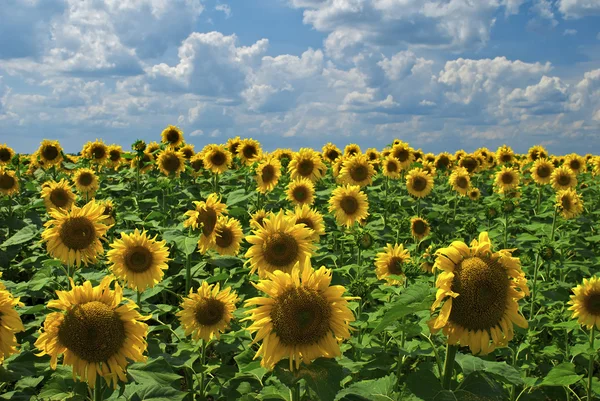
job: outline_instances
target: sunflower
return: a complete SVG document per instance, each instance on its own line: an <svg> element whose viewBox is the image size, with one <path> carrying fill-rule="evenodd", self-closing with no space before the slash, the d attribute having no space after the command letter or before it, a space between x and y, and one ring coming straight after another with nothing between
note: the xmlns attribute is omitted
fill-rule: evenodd
<svg viewBox="0 0 600 401"><path fill-rule="evenodd" d="M121 145L109 145L107 148L108 159L107 160L107 166L116 170L120 166L123 159L123 151Z"/></svg>
<svg viewBox="0 0 600 401"><path fill-rule="evenodd" d="M554 169L551 175L551 182L552 186L556 191L568 189L577 186L577 179L575 175L571 169L564 165Z"/></svg>
<svg viewBox="0 0 600 401"><path fill-rule="evenodd" d="M263 341L255 357L262 356L261 366L271 370L282 358L289 357L290 370L298 369L301 363L310 364L312 360L320 357L331 358L341 356L339 342L350 337L349 323L354 321L354 316L348 305L348 300L357 298L342 297L346 290L342 285L331 286L332 272L323 266L315 271L308 262L298 263L291 273L279 271L268 273L265 280L253 285L269 297L257 297L247 300L244 306L255 306L247 312L250 316L244 320L251 320L252 324L248 329L251 333L255 333L253 344Z"/></svg>
<svg viewBox="0 0 600 401"><path fill-rule="evenodd" d="M365 151L365 154L370 163L378 163L379 159L380 159L380 155L376 148L370 148Z"/></svg>
<svg viewBox="0 0 600 401"><path fill-rule="evenodd" d="M573 289L574 295L571 295L568 304L571 305L567 310L572 310L572 318L577 318L579 323L589 329L591 329L595 325L598 330L600 330L600 277L593 277L592 278L583 280L583 285L579 285Z"/></svg>
<svg viewBox="0 0 600 401"><path fill-rule="evenodd" d="M342 167L339 174L340 182L344 184L356 185L363 187L371 184L375 171L366 154L359 154L347 158Z"/></svg>
<svg viewBox="0 0 600 401"><path fill-rule="evenodd" d="M512 191L517 188L520 182L520 178L518 170L504 166L503 165L501 169L497 172L494 183L497 188L499 193L504 194L504 193Z"/></svg>
<svg viewBox="0 0 600 401"><path fill-rule="evenodd" d="M384 158L382 163L384 176L395 180L401 178L401 171L402 169L399 161L391 155Z"/></svg>
<svg viewBox="0 0 600 401"><path fill-rule="evenodd" d="M368 202L367 195L361 191L359 186L353 185L347 185L338 187L332 191L332 195L329 201L329 212L334 212L338 225L345 225L346 227L350 227L357 221L361 221L367 218L369 205Z"/></svg>
<svg viewBox="0 0 600 401"><path fill-rule="evenodd" d="M43 140L39 148L36 153L43 165L41 165L45 168L51 167L52 165L56 165L61 163L63 159L62 152L62 148L58 141Z"/></svg>
<svg viewBox="0 0 600 401"><path fill-rule="evenodd" d="M227 206L220 202L220 198L217 194L213 193L207 197L206 201L194 201L195 209L187 211L184 215L189 218L183 223L184 227L190 227L193 229L200 229L201 231L200 238L198 244L200 252L204 254L214 243L216 238L216 233L215 229L219 216L227 212Z"/></svg>
<svg viewBox="0 0 600 401"><path fill-rule="evenodd" d="M543 147L539 145L534 145L536 146L531 147L528 151L527 157L529 161L534 162L539 158L545 158L549 157L547 152Z"/></svg>
<svg viewBox="0 0 600 401"><path fill-rule="evenodd" d="M59 299L48 302L47 307L60 310L47 315L35 345L41 351L37 356L49 355L51 368L56 369L59 355L64 354L63 364L73 366L73 377L78 376L82 381L86 381L91 388L95 387L97 375L103 378L116 389L118 381L127 382L126 368L129 360L136 362L145 362L147 358L143 355L147 347L146 338L149 326L142 321L147 320L152 316L143 316L136 310L138 306L133 302L123 297L122 290L119 284L115 282L115 289L111 290L110 285L114 278L107 275L98 286L93 287L90 281L86 281L82 286L75 286L69 291L56 291Z"/></svg>
<svg viewBox="0 0 600 401"><path fill-rule="evenodd" d="M413 160L416 161L420 162L423 156L423 152L422 149L412 150L413 156Z"/></svg>
<svg viewBox="0 0 600 401"><path fill-rule="evenodd" d="M257 165L255 179L257 183L257 189L260 193L264 193L271 192L277 185L281 175L281 163L277 158L273 157L269 157L264 159Z"/></svg>
<svg viewBox="0 0 600 401"><path fill-rule="evenodd" d="M291 181L288 185L287 194L287 199L297 205L304 205L302 204L312 205L314 201L314 194L315 192L314 185L311 181L307 179L302 178L295 180Z"/></svg>
<svg viewBox="0 0 600 401"><path fill-rule="evenodd" d="M424 198L432 191L433 187L433 177L424 171L420 168L414 168L407 174L406 179L406 184L408 192L412 195L418 198Z"/></svg>
<svg viewBox="0 0 600 401"><path fill-rule="evenodd" d="M259 278L265 278L267 273L279 270L286 272L290 272L293 266L298 262L303 263L310 258L314 248L310 240L312 234L310 230L304 226L295 224L295 219L291 219L285 215L282 210L264 219L264 227L253 230L253 235L246 236L246 240L251 246L245 256L251 265L251 274L258 270Z"/></svg>
<svg viewBox="0 0 600 401"><path fill-rule="evenodd" d="M465 150L461 149L455 152L454 157L455 161L457 161L457 162L461 159L467 155L467 153Z"/></svg>
<svg viewBox="0 0 600 401"><path fill-rule="evenodd" d="M183 155L186 160L190 160L195 154L194 147L195 146L191 144L187 144L182 147L179 150Z"/></svg>
<svg viewBox="0 0 600 401"><path fill-rule="evenodd" d="M121 233L121 239L115 239L110 246L112 249L107 252L107 258L110 264L109 268L114 275L125 282L128 286L136 291L141 292L147 288L151 288L162 280L164 275L164 270L168 270L169 252L165 241L157 241L156 236L152 238L148 236L145 229L141 234L137 228L132 234Z"/></svg>
<svg viewBox="0 0 600 401"><path fill-rule="evenodd" d="M430 231L430 227L429 223L425 219L418 217L412 217L411 220L411 234L415 239L421 240L429 235Z"/></svg>
<svg viewBox="0 0 600 401"><path fill-rule="evenodd" d="M550 183L552 174L554 170L554 166L551 162L544 158L538 158L534 163L530 170L530 171L535 182L539 185L544 185Z"/></svg>
<svg viewBox="0 0 600 401"><path fill-rule="evenodd" d="M238 254L243 236L242 225L238 220L224 216L220 216L215 227L216 234L215 241L213 245L213 249L216 250L219 255L224 255L235 256Z"/></svg>
<svg viewBox="0 0 600 401"><path fill-rule="evenodd" d="M435 168L435 166L436 156L432 153L425 153L423 157L423 161L429 163L433 164Z"/></svg>
<svg viewBox="0 0 600 401"><path fill-rule="evenodd" d="M181 310L176 315L178 316L186 336L192 335L194 341L202 340L207 342L214 338L218 339L221 333L227 329L233 316L233 312L237 309L235 305L238 300L237 293L229 287L220 290L219 283L209 285L206 281L203 281L201 287L195 292L191 288L188 297L184 298L180 306Z"/></svg>
<svg viewBox="0 0 600 401"><path fill-rule="evenodd" d="M481 193L479 189L480 188L473 187L468 190L467 195L468 196L470 200L475 201L479 200Z"/></svg>
<svg viewBox="0 0 600 401"><path fill-rule="evenodd" d="M49 211L51 219L44 224L45 228L41 238L47 243L47 250L51 257L58 259L70 266L80 266L82 262L86 265L90 262L96 263L98 255L104 254L104 250L100 241L110 227L102 223L105 218L103 214L103 208L93 200L80 208L74 204L70 210L56 209Z"/></svg>
<svg viewBox="0 0 600 401"><path fill-rule="evenodd" d="M89 159L92 163L100 165L104 164L108 158L108 149L104 142L100 140L96 139L96 141L86 143L83 148L81 153L84 158Z"/></svg>
<svg viewBox="0 0 600 401"><path fill-rule="evenodd" d="M402 169L403 170L408 168L414 160L413 150L407 143L401 142L398 144L393 146L392 149L391 155L398 160Z"/></svg>
<svg viewBox="0 0 600 401"><path fill-rule="evenodd" d="M98 203L103 209L103 215L106 216L102 223L106 225L113 226L115 223L115 210L113 202L109 199L104 199L106 200L102 200L98 201Z"/></svg>
<svg viewBox="0 0 600 401"><path fill-rule="evenodd" d="M278 149L273 153L276 158L283 164L281 165L287 165L292 159L294 155L294 152L290 149L285 148L287 149Z"/></svg>
<svg viewBox="0 0 600 401"><path fill-rule="evenodd" d="M253 229L258 229L264 227L264 219L272 215L272 212L267 212L263 209L260 209L255 212L251 215L250 222L250 228Z"/></svg>
<svg viewBox="0 0 600 401"><path fill-rule="evenodd" d="M153 155L158 151L161 149L161 145L158 142L154 141L147 145L144 151L145 152L149 154Z"/></svg>
<svg viewBox="0 0 600 401"><path fill-rule="evenodd" d="M131 161L130 167L136 169L138 167L141 173L146 173L154 168L154 155L146 150L142 153L141 157L136 155Z"/></svg>
<svg viewBox="0 0 600 401"><path fill-rule="evenodd" d="M25 330L18 313L15 309L16 306L24 306L23 303L19 302L19 298L14 298L11 293L7 291L4 285L0 281L0 366L5 358L18 352L17 347L18 343L14 334ZM0 278L2 274L0 271Z"/></svg>
<svg viewBox="0 0 600 401"><path fill-rule="evenodd" d="M473 240L470 247L460 241L453 242L450 247L439 249L436 253L435 268L443 270L436 280L437 293L432 312L444 302L439 315L428 323L433 334L442 329L444 334L448 336L448 344L453 345L459 343L463 346L469 346L472 353L486 355L498 346L505 346L514 337L513 323L523 328L528 328L528 323L519 312L518 301L529 293L525 276L522 270L519 258L512 257L511 250L505 249L494 253L487 232L479 234L479 240Z"/></svg>
<svg viewBox="0 0 600 401"><path fill-rule="evenodd" d="M572 188L567 189L558 191L556 195L556 207L558 207L561 212L562 216L566 219L575 218L583 212L583 202L580 195Z"/></svg>
<svg viewBox="0 0 600 401"><path fill-rule="evenodd" d="M4 167L0 167L0 194L8 196L11 196L19 192L19 182L16 176L14 171L8 170L7 171Z"/></svg>
<svg viewBox="0 0 600 401"><path fill-rule="evenodd" d="M452 187L454 191L458 192L462 196L466 196L470 188L470 176L467 170L461 167L454 169L449 178L449 182Z"/></svg>
<svg viewBox="0 0 600 401"><path fill-rule="evenodd" d="M387 244L383 252L381 252L376 255L375 264L376 267L375 272L379 280L385 279L389 285L398 285L404 283L405 277L404 266L410 263L410 254L408 250L404 249L403 245L395 245ZM391 275L402 277L400 278L392 278Z"/></svg>
<svg viewBox="0 0 600 401"><path fill-rule="evenodd" d="M241 142L240 136L236 136L236 137L228 139L226 145L227 148L232 155L236 155L237 153L238 148Z"/></svg>
<svg viewBox="0 0 600 401"><path fill-rule="evenodd" d="M219 174L223 173L228 170L231 164L233 158L231 153L226 149L224 145L207 145L203 150L203 161L204 167L210 171L215 174Z"/></svg>
<svg viewBox="0 0 600 401"><path fill-rule="evenodd" d="M294 211L287 211L286 214L297 224L304 224L311 232L310 240L314 242L320 242L320 236L325 235L325 227L322 215L317 211L311 208L307 205L303 205L301 206L296 206Z"/></svg>
<svg viewBox="0 0 600 401"><path fill-rule="evenodd" d="M435 162L434 162L436 169L444 170L448 169L451 165L452 163L452 155L446 152L444 152L439 154L436 158Z"/></svg>
<svg viewBox="0 0 600 401"><path fill-rule="evenodd" d="M305 178L315 182L322 178L327 169L326 165L323 162L320 154L309 148L301 148L294 156L288 167L291 179L294 180L301 178Z"/></svg>
<svg viewBox="0 0 600 401"><path fill-rule="evenodd" d="M250 165L261 157L262 151L261 147L259 142L251 138L247 138L242 140L241 140L239 145L237 149L237 153L241 161L246 165Z"/></svg>
<svg viewBox="0 0 600 401"><path fill-rule="evenodd" d="M593 175L596 176L600 175L600 156L596 156L596 157L592 159L591 163L593 167Z"/></svg>
<svg viewBox="0 0 600 401"><path fill-rule="evenodd" d="M169 125L162 131L161 135L162 143L168 144L171 148L177 148L183 145L184 140L183 133L181 129L173 125Z"/></svg>
<svg viewBox="0 0 600 401"><path fill-rule="evenodd" d="M1 144L0 147L0 167L6 165L10 163L15 154L14 150L5 144Z"/></svg>
<svg viewBox="0 0 600 401"><path fill-rule="evenodd" d="M99 188L99 183L98 178L94 172L94 171L88 168L79 168L75 173L73 178L77 191L83 196L90 198L94 196L96 192Z"/></svg>
<svg viewBox="0 0 600 401"><path fill-rule="evenodd" d="M197 153L189 160L190 166L191 166L193 171L192 174L195 177L201 176L204 169L203 155L199 153Z"/></svg>
<svg viewBox="0 0 600 401"><path fill-rule="evenodd" d="M344 151L344 156L353 156L362 153L359 145L353 143L345 146Z"/></svg>
<svg viewBox="0 0 600 401"><path fill-rule="evenodd" d="M334 144L330 142L329 141L322 149L322 155L323 159L331 163L333 163L336 159L342 155L342 153L340 149Z"/></svg>
<svg viewBox="0 0 600 401"><path fill-rule="evenodd" d="M573 171L576 176L578 174L586 171L586 162L585 158L573 153L574 154L566 155L564 164Z"/></svg>
<svg viewBox="0 0 600 401"><path fill-rule="evenodd" d="M431 162L427 161L423 161L422 164L422 170L428 174L432 177L435 177L436 175L436 170L437 172L435 165Z"/></svg>
<svg viewBox="0 0 600 401"><path fill-rule="evenodd" d="M178 178L185 169L185 158L181 152L170 149L164 149L159 155L157 159L157 163L160 171L166 176L174 175Z"/></svg>
<svg viewBox="0 0 600 401"><path fill-rule="evenodd" d="M513 162L514 158L514 152L509 146L505 145L504 145L500 147L499 147L496 152L496 159L498 164L508 164Z"/></svg>
<svg viewBox="0 0 600 401"><path fill-rule="evenodd" d="M48 211L58 208L69 210L75 201L75 196L69 184L65 179L62 179L58 182L52 181L44 183L41 191L41 195L44 201L45 206Z"/></svg>
<svg viewBox="0 0 600 401"><path fill-rule="evenodd" d="M458 162L458 166L465 168L468 172L470 174L474 173L474 172L478 171L479 167L480 167L480 163L477 158L473 155L468 154L468 155L463 156Z"/></svg>

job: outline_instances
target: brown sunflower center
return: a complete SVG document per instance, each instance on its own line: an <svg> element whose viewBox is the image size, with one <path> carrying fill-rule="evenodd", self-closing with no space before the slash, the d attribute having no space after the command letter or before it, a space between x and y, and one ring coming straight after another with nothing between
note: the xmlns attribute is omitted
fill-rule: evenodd
<svg viewBox="0 0 600 401"><path fill-rule="evenodd" d="M96 238L96 230L92 221L86 217L82 216L72 217L65 220L61 226L59 233L60 239L67 248L75 250L80 250L88 248L93 243Z"/></svg>
<svg viewBox="0 0 600 401"><path fill-rule="evenodd" d="M123 260L125 265L127 269L132 271L136 273L142 273L148 270L152 265L153 261L153 257L152 253L149 249L141 245L137 245L126 249Z"/></svg>
<svg viewBox="0 0 600 401"><path fill-rule="evenodd" d="M93 178L94 178L92 174L88 172L84 172L79 175L78 181L80 185L86 187L90 186L93 182Z"/></svg>
<svg viewBox="0 0 600 401"><path fill-rule="evenodd" d="M394 173L398 171L398 167L396 163L392 161L389 161L386 166L388 172Z"/></svg>
<svg viewBox="0 0 600 401"><path fill-rule="evenodd" d="M587 296L584 301L585 310L589 313L596 316L600 316L600 293L596 292L594 292Z"/></svg>
<svg viewBox="0 0 600 401"><path fill-rule="evenodd" d="M190 159L193 155L194 157L194 151L190 148L186 148L182 149L182 151L183 154L186 159Z"/></svg>
<svg viewBox="0 0 600 401"><path fill-rule="evenodd" d="M299 346L316 344L325 336L330 332L330 323L332 316L331 308L329 302L321 293L316 290L302 287L292 287L284 292L276 298L270 315L273 326L273 330L282 344L286 346Z"/></svg>
<svg viewBox="0 0 600 401"><path fill-rule="evenodd" d="M42 150L42 155L44 159L52 161L53 160L57 158L59 154L58 148L56 146L52 145L46 145Z"/></svg>
<svg viewBox="0 0 600 401"><path fill-rule="evenodd" d="M117 150L111 150L109 153L109 157L112 162L116 162L119 161L120 157L121 157L121 153Z"/></svg>
<svg viewBox="0 0 600 401"><path fill-rule="evenodd" d="M10 175L6 173L3 173L5 174L0 175L0 189L8 190L13 188L16 182L16 180Z"/></svg>
<svg viewBox="0 0 600 401"><path fill-rule="evenodd" d="M397 159L401 162L408 160L410 153L408 149L402 148L400 149L396 149L394 152L394 157Z"/></svg>
<svg viewBox="0 0 600 401"><path fill-rule="evenodd" d="M500 158L501 162L506 163L510 162L512 159L512 155L508 153L503 153Z"/></svg>
<svg viewBox="0 0 600 401"><path fill-rule="evenodd" d="M537 168L537 175L541 178L546 178L550 176L551 174L551 170L549 166L547 165L542 165Z"/></svg>
<svg viewBox="0 0 600 401"><path fill-rule="evenodd" d="M217 220L217 215L216 211L212 208L207 208L204 210L200 210L197 219L198 225L202 224L202 231L205 236L209 236L213 231L215 227Z"/></svg>
<svg viewBox="0 0 600 401"><path fill-rule="evenodd" d="M216 150L218 151L213 151L210 158L212 164L218 167L222 166L226 161L226 156L222 151Z"/></svg>
<svg viewBox="0 0 600 401"><path fill-rule="evenodd" d="M359 207L359 203L355 196L345 196L341 199L340 204L340 206L344 212L348 215L352 215L358 211Z"/></svg>
<svg viewBox="0 0 600 401"><path fill-rule="evenodd" d="M579 162L580 161L575 159L570 161L569 166L572 170L577 171L581 168L581 163Z"/></svg>
<svg viewBox="0 0 600 401"><path fill-rule="evenodd" d="M461 165L465 168L466 168L469 173L471 173L477 168L478 164L477 160L475 158L468 156L467 156L462 159L461 160Z"/></svg>
<svg viewBox="0 0 600 401"><path fill-rule="evenodd" d="M425 233L427 229L427 225L426 222L421 219L420 219L413 221L413 227L412 227L415 234L420 235L426 234Z"/></svg>
<svg viewBox="0 0 600 401"><path fill-rule="evenodd" d="M306 217L304 218L299 218L296 220L296 224L302 224L306 225L307 228L315 230L314 229L314 225L312 219Z"/></svg>
<svg viewBox="0 0 600 401"><path fill-rule="evenodd" d="M462 189L464 189L468 187L469 183L466 177L462 176L458 177L457 176L456 182L455 180L457 186Z"/></svg>
<svg viewBox="0 0 600 401"><path fill-rule="evenodd" d="M171 129L172 130L169 130L166 136L167 141L171 143L176 143L179 141L180 137L179 132L175 130Z"/></svg>
<svg viewBox="0 0 600 401"><path fill-rule="evenodd" d="M229 148L231 153L235 154L236 153L239 146L239 143L235 142L237 143L232 143Z"/></svg>
<svg viewBox="0 0 600 401"><path fill-rule="evenodd" d="M106 149L102 146L94 146L92 149L92 154L93 158L98 160L103 159L106 155Z"/></svg>
<svg viewBox="0 0 600 401"><path fill-rule="evenodd" d="M425 177L419 176L417 176L413 178L412 187L415 191L420 192L426 189L427 185L427 181Z"/></svg>
<svg viewBox="0 0 600 401"><path fill-rule="evenodd" d="M70 199L66 190L62 188L54 188L50 194L50 200L54 206L59 207L57 208L62 208L68 205Z"/></svg>
<svg viewBox="0 0 600 401"><path fill-rule="evenodd" d="M256 223L263 227L264 227L264 220L265 216L260 216L255 219Z"/></svg>
<svg viewBox="0 0 600 401"><path fill-rule="evenodd" d="M98 301L93 301L76 305L67 312L58 330L58 338L60 343L82 360L90 362L105 362L113 356L117 354L125 342L126 336L125 326L118 313L107 305Z"/></svg>
<svg viewBox="0 0 600 401"><path fill-rule="evenodd" d="M293 191L292 193L295 200L301 203L306 201L309 195L308 189L304 186L297 186Z"/></svg>
<svg viewBox="0 0 600 401"><path fill-rule="evenodd" d="M242 150L242 152L245 158L247 159L251 159L257 154L257 150L255 146L253 145L246 145Z"/></svg>
<svg viewBox="0 0 600 401"><path fill-rule="evenodd" d="M181 161L177 155L173 154L167 154L162 160L162 165L163 169L170 173L174 173L175 172L179 169L181 165Z"/></svg>
<svg viewBox="0 0 600 401"><path fill-rule="evenodd" d="M0 161L2 162L6 162L10 161L11 157L11 153L8 149L4 148L0 148Z"/></svg>
<svg viewBox="0 0 600 401"><path fill-rule="evenodd" d="M475 257L465 258L455 269L451 289L460 295L454 298L449 319L453 322L458 324L466 329L475 331L489 329L499 324L507 309L507 297L510 284L509 279L504 267L496 260L486 257Z"/></svg>
<svg viewBox="0 0 600 401"><path fill-rule="evenodd" d="M445 168L449 165L450 161L448 157L444 155L438 158L436 162L436 167L441 169Z"/></svg>
<svg viewBox="0 0 600 401"><path fill-rule="evenodd" d="M326 157L331 161L335 161L340 155L338 151L334 149L332 149L327 152Z"/></svg>
<svg viewBox="0 0 600 401"><path fill-rule="evenodd" d="M194 171L196 171L196 172L203 168L203 164L202 160L198 159L191 161L191 165Z"/></svg>
<svg viewBox="0 0 600 401"><path fill-rule="evenodd" d="M265 241L263 245L263 252L265 260L270 264L277 267L287 266L298 260L299 253L300 249L297 241L291 234L279 232L277 232L270 235Z"/></svg>
<svg viewBox="0 0 600 401"><path fill-rule="evenodd" d="M313 161L308 159L303 159L305 160L302 160L298 163L297 168L299 174L304 177L309 177L312 173L314 169L314 165Z"/></svg>
<svg viewBox="0 0 600 401"><path fill-rule="evenodd" d="M562 186L566 186L570 185L571 181L571 179L570 175L566 174L560 174L557 178L557 180L558 184Z"/></svg>
<svg viewBox="0 0 600 401"><path fill-rule="evenodd" d="M229 227L224 227L218 231L216 238L216 245L222 248L227 248L232 245L234 240L234 236L232 231Z"/></svg>
<svg viewBox="0 0 600 401"><path fill-rule="evenodd" d="M349 171L350 175L354 181L359 182L366 180L369 176L369 172L368 167L362 164L358 164L352 166Z"/></svg>
<svg viewBox="0 0 600 401"><path fill-rule="evenodd" d="M217 299L213 298L203 298L196 304L195 314L195 318L198 323L203 326L211 326L216 324L220 322L224 316L226 311L225 308L225 304L221 301Z"/></svg>
<svg viewBox="0 0 600 401"><path fill-rule="evenodd" d="M512 173L508 172L506 172L501 175L501 179L502 183L506 185L510 185L514 182L514 178Z"/></svg>
<svg viewBox="0 0 600 401"><path fill-rule="evenodd" d="M537 150L534 150L530 152L530 158L532 161L536 161L539 157L539 154Z"/></svg>
<svg viewBox="0 0 600 401"><path fill-rule="evenodd" d="M563 196L561 199L561 206L563 209L568 211L571 210L572 206L572 201L570 197L568 196Z"/></svg>
<svg viewBox="0 0 600 401"><path fill-rule="evenodd" d="M388 270L390 274L396 275L400 275L404 274L402 268L404 261L402 258L395 256L396 257L392 257L388 263Z"/></svg>
<svg viewBox="0 0 600 401"><path fill-rule="evenodd" d="M262 170L261 174L261 178L264 183L268 184L274 181L276 174L274 166L270 164L267 164Z"/></svg>
<svg viewBox="0 0 600 401"><path fill-rule="evenodd" d="M358 153L358 149L353 147L354 148L350 148L347 152L347 153L349 156L353 156L357 154Z"/></svg>

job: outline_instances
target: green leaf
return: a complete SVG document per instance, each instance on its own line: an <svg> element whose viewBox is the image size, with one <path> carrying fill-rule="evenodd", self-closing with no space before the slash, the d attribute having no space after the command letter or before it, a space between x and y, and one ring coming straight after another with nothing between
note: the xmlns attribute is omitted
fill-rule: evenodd
<svg viewBox="0 0 600 401"><path fill-rule="evenodd" d="M505 392L501 384L494 380L483 372L477 371L468 375L460 385L460 389L455 392L458 400L469 400L478 399L479 397L475 398L470 395L474 394L480 396L484 396L486 401L502 401L508 399L508 396ZM465 392L465 394L461 394L461 392Z"/></svg>
<svg viewBox="0 0 600 401"><path fill-rule="evenodd" d="M32 239L37 236L38 232L37 228L34 226L26 226L17 232L1 244L0 247L3 248L24 243Z"/></svg>
<svg viewBox="0 0 600 401"><path fill-rule="evenodd" d="M128 372L134 380L139 383L152 383L164 386L168 386L173 382L181 378L179 374L174 373L169 364L161 357L153 360L147 363L134 363L128 368Z"/></svg>
<svg viewBox="0 0 600 401"><path fill-rule="evenodd" d="M241 265L244 263L243 262L240 258L231 256L216 256L218 257L213 257L209 259L208 258L207 264L212 265L218 267L224 267L228 268L237 265Z"/></svg>
<svg viewBox="0 0 600 401"><path fill-rule="evenodd" d="M53 401L72 400L70 401L82 400L86 400L87 388L87 384L83 382L74 382L70 379L66 379L60 376L53 376L41 390L39 394L39 397L44 400Z"/></svg>
<svg viewBox="0 0 600 401"><path fill-rule="evenodd" d="M249 376L257 380L262 384L262 380L264 376L268 371L268 370L260 366L260 360L253 360L255 354L255 350L249 349L234 357L234 359L238 366L239 372L247 376Z"/></svg>
<svg viewBox="0 0 600 401"><path fill-rule="evenodd" d="M359 396L367 400L376 401L393 401L397 399L395 395L393 395L393 390L397 379L395 374L390 375L379 379L371 380L364 380L353 384L338 393L335 399L339 400L345 396L350 395L354 395Z"/></svg>
<svg viewBox="0 0 600 401"><path fill-rule="evenodd" d="M398 298L393 301L391 308L385 312L380 322L373 331L372 335L379 333L399 319L409 314L429 309L431 305L430 293L431 293L430 287L428 284L421 282L417 282L406 289Z"/></svg>
<svg viewBox="0 0 600 401"><path fill-rule="evenodd" d="M541 386L568 386L577 383L585 375L579 375L575 373L575 365L571 363L565 362L558 365L551 369L549 373L544 378L540 385Z"/></svg>
<svg viewBox="0 0 600 401"><path fill-rule="evenodd" d="M469 354L463 354L457 353L456 357L456 361L460 366L465 376L467 376L477 371L485 372L494 376L496 379L508 384L522 385L523 381L519 372L514 367L502 362L490 361L479 358Z"/></svg>
<svg viewBox="0 0 600 401"><path fill-rule="evenodd" d="M141 388L136 389L135 393L129 398L132 401L180 401L184 399L188 394L185 392L180 391L168 386L163 386L155 384L151 384L149 385L145 385Z"/></svg>
<svg viewBox="0 0 600 401"><path fill-rule="evenodd" d="M333 359L319 358L305 368L300 370L300 374L305 380L307 384L317 395L321 401L333 401L337 393L341 387L341 381L344 377L343 368Z"/></svg>

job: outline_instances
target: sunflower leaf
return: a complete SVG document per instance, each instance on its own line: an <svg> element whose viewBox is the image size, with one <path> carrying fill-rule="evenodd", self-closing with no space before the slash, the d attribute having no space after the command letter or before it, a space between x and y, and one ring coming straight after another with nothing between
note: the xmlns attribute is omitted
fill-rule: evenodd
<svg viewBox="0 0 600 401"><path fill-rule="evenodd" d="M421 282L417 282L409 287L393 302L391 307L385 312L379 323L374 329L372 334L376 334L381 332L399 319L409 314L421 311L426 310L431 306L432 299L430 287L428 284Z"/></svg>
<svg viewBox="0 0 600 401"><path fill-rule="evenodd" d="M377 401L392 401L397 399L393 392L397 378L395 374L390 375L379 379L371 380L365 380L352 384L338 393L335 399L339 400L348 395L355 395L368 400Z"/></svg>
<svg viewBox="0 0 600 401"><path fill-rule="evenodd" d="M545 376L543 380L540 384L540 386L568 386L576 383L582 379L585 375L579 375L575 373L575 365L571 363L565 362L552 368L549 373Z"/></svg>
<svg viewBox="0 0 600 401"><path fill-rule="evenodd" d="M148 362L149 363L133 363L128 369L128 373L133 379L135 381L139 383L152 383L161 386L169 386L172 382L181 378L182 376L173 372L173 371L167 362L161 357Z"/></svg>
<svg viewBox="0 0 600 401"><path fill-rule="evenodd" d="M38 233L37 227L32 226L26 226L18 231L13 235L1 244L0 243L0 248L7 248L8 246L12 246L22 244L36 237Z"/></svg>
<svg viewBox="0 0 600 401"><path fill-rule="evenodd" d="M456 356L456 360L462 369L465 376L470 375L475 372L484 372L495 377L496 379L508 384L522 385L523 381L519 372L515 367L509 365L504 362L489 361L472 355L458 353Z"/></svg>

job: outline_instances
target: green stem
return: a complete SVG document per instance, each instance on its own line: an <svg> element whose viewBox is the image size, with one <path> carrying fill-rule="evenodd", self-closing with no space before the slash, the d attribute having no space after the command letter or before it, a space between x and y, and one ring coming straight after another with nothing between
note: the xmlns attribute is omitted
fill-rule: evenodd
<svg viewBox="0 0 600 401"><path fill-rule="evenodd" d="M103 385L102 378L101 376L97 374L96 377L94 392L94 401L103 401Z"/></svg>
<svg viewBox="0 0 600 401"><path fill-rule="evenodd" d="M201 363L203 370L201 374L200 381L200 386L199 390L200 394L200 399L204 399L204 390L205 376L206 368L205 370L206 360L206 353L207 345L205 341L201 339Z"/></svg>
<svg viewBox="0 0 600 401"><path fill-rule="evenodd" d="M186 289L185 294L188 295L191 288L191 254L186 255Z"/></svg>
<svg viewBox="0 0 600 401"><path fill-rule="evenodd" d="M542 192L542 185L538 185L538 194L536 206L535 212L536 210L536 215L539 214L539 210L541 202Z"/></svg>
<svg viewBox="0 0 600 401"><path fill-rule="evenodd" d="M292 401L300 401L301 399L301 384L299 379L295 384L293 388L292 395Z"/></svg>
<svg viewBox="0 0 600 401"><path fill-rule="evenodd" d="M554 209L553 220L552 224L550 240L553 241L554 241L554 237L556 226L556 219L558 211L558 209L556 206Z"/></svg>
<svg viewBox="0 0 600 401"><path fill-rule="evenodd" d="M418 198L417 201L417 217L420 217L420 208L421 198Z"/></svg>
<svg viewBox="0 0 600 401"><path fill-rule="evenodd" d="M142 292L138 290L136 293L136 298L137 304L140 310L141 310L141 296Z"/></svg>
<svg viewBox="0 0 600 401"><path fill-rule="evenodd" d="M534 306L537 287L538 272L539 266L539 253L537 253L536 256L535 260L534 269L533 284L531 294L531 302L530 307L529 320L532 320L534 315Z"/></svg>
<svg viewBox="0 0 600 401"><path fill-rule="evenodd" d="M505 221L504 240L504 249L507 249L508 247L508 223L509 219L508 217L508 213L505 213Z"/></svg>
<svg viewBox="0 0 600 401"><path fill-rule="evenodd" d="M453 219L457 218L456 217L456 213L457 207L459 200L459 196L458 193L455 197L454 207L453 212Z"/></svg>
<svg viewBox="0 0 600 401"><path fill-rule="evenodd" d="M595 352L594 345L595 329L595 325L593 325L590 334L590 347L592 352L589 357L590 358L589 363L588 372L587 395L587 400L592 401L592 382L594 366L594 358Z"/></svg>
<svg viewBox="0 0 600 401"><path fill-rule="evenodd" d="M451 384L453 373L454 364L456 353L458 349L458 345L453 345L447 344L445 361L444 362L444 371L442 385L443 389L447 390L451 390Z"/></svg>

